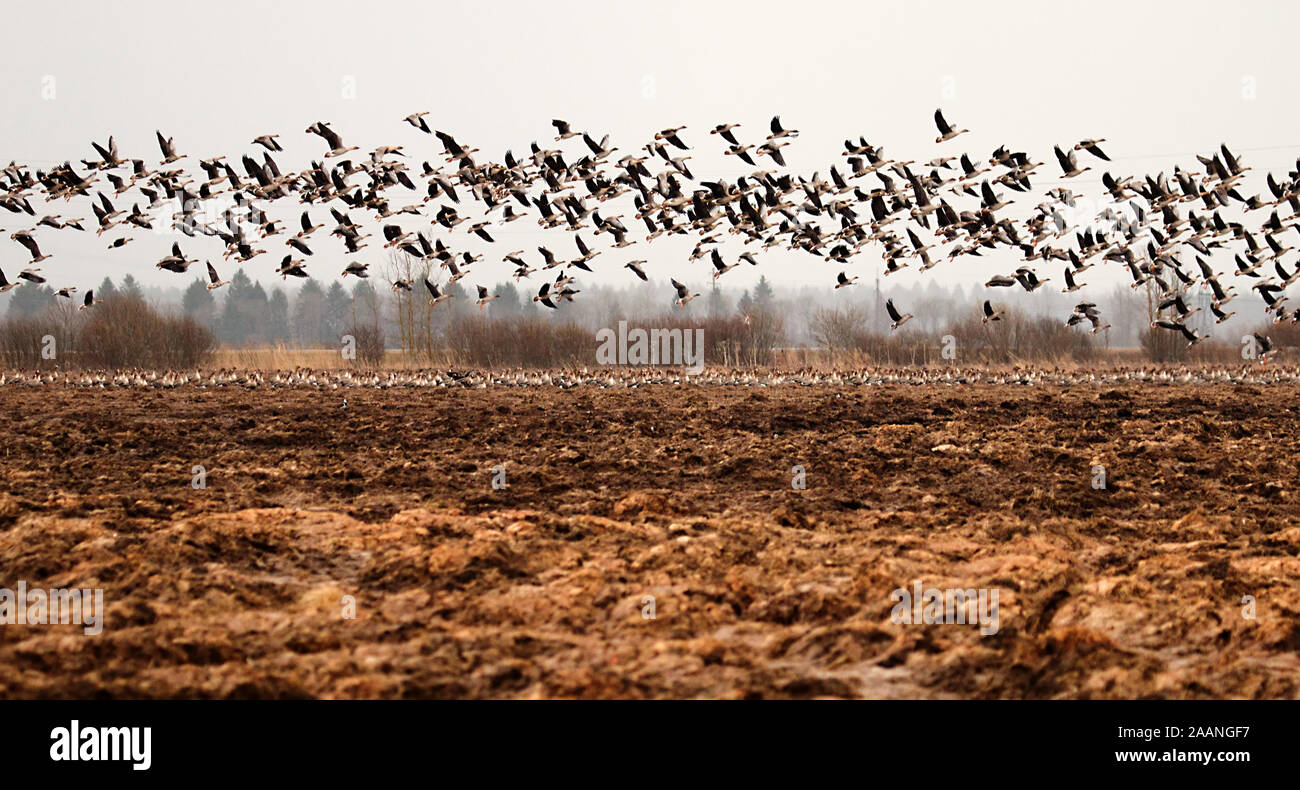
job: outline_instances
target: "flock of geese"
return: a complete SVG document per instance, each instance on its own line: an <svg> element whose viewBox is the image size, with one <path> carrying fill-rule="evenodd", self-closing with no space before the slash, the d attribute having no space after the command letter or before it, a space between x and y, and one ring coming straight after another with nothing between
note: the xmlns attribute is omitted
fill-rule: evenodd
<svg viewBox="0 0 1300 790"><path fill-rule="evenodd" d="M675 370L620 367L559 372L523 370L504 372L437 370L394 370L372 371L298 369L269 371L235 369L164 371L149 370L0 372L0 387L128 388L162 390L185 388L209 390L249 390L302 389L325 391L356 389L418 389L534 387L628 389L666 385L757 387L807 386L908 386L989 384L994 385L1045 386L1148 384L1250 384L1267 385L1300 383L1300 367L1293 365L1243 365L1236 367L1214 366L1168 366L1098 370L1013 368L1008 370L900 367L853 371L826 371L770 372L747 370L706 369L690 375Z"/></svg>
<svg viewBox="0 0 1300 790"><path fill-rule="evenodd" d="M1227 147L1198 158L1199 168L1144 175L1102 173L1107 208L1075 226L1067 220L1081 195L1062 185L1046 191L1046 199L1021 198L1023 218L1013 219L1007 210L1043 176L1065 183L1093 168L1079 165L1081 153L1100 168L1111 162L1097 138L1054 149L1055 167L1002 145L985 157L955 152L923 162L895 159L862 137L844 140L843 162L809 176L787 172L782 149L800 135L776 117L756 136L743 134L740 124L724 122L707 131L728 155L755 169L734 180L696 178L689 165L692 135L682 126L663 129L645 144L627 151L557 118L554 139L518 155L508 149L499 163L428 123L426 111L403 118L421 144L383 145L365 153L325 122L313 122L303 133L319 137L324 150L303 170L281 168L279 134L256 136L257 153L193 159L159 131L156 137L161 158L131 158L119 151L114 137L91 143L95 156L43 170L12 162L0 171L0 205L28 226L8 234L31 259L12 281L0 271L0 292L46 279L41 239L52 231L109 233L108 250L123 250L139 231L167 225L191 239L213 238L224 261L242 265L266 255L282 277L307 277L310 258L325 244L338 244L349 257L369 246L404 252L424 264L430 275L390 283L399 295L424 290L433 306L455 297L449 285L467 276L484 255L468 252L458 240L471 236L493 245L501 229L520 220L571 234L567 248L504 251L517 281L537 276L536 302L552 310L576 298L575 276L635 245L665 236L684 235L695 241L689 260L702 261L715 280L740 265L757 266L768 248L795 249L840 266L834 288L852 287L859 278L847 268L868 248L880 255L886 276L911 266L920 271L1001 248L1016 252L1022 263L1013 273L992 277L985 286L1034 292L1053 280L1032 268L1061 267L1065 294L1080 290L1084 273L1100 261L1128 268L1134 289L1148 284L1160 298L1156 326L1181 334L1191 346L1206 339L1187 326L1192 288L1209 289L1214 319L1225 322L1237 290L1206 262L1215 253L1233 256L1236 276L1260 294L1275 321L1300 321L1300 309L1287 310L1285 291L1300 275L1284 233L1300 228L1300 167L1282 176L1267 175L1268 194L1242 196L1246 167ZM155 266L181 275L200 261L180 239ZM1108 328L1095 304L1081 300L1065 323ZM947 146L966 132L935 111L936 143ZM51 213L75 199L88 202L93 221ZM672 304L681 309L700 294L674 278ZM648 261L628 255L621 267L646 282ZM212 260L204 261L209 290L227 285ZM892 330L914 317L888 301ZM370 264L352 261L341 276L368 277ZM983 321L1000 321L1004 311L985 299ZM727 235L747 249L731 258L723 253ZM286 205L298 221L282 221L267 212ZM481 308L497 296L478 284L477 303ZM206 222L211 201L220 198L226 207ZM93 291L85 290L80 309L94 307ZM56 294L73 300L76 287L61 287ZM1224 215L1229 208L1241 208L1243 220ZM365 230L373 219L383 241ZM617 199L632 194L630 209Z"/></svg>

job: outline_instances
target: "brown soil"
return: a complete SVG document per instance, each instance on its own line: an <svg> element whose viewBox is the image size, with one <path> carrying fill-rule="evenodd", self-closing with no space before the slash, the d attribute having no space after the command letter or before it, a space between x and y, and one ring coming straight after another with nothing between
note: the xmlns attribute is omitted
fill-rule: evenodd
<svg viewBox="0 0 1300 790"><path fill-rule="evenodd" d="M547 387L392 391L357 389L339 392L0 387L6 423L0 508L0 587L103 587L109 612L103 634L85 637L77 626L0 625L0 697L1299 697L1300 641L1300 413L1296 386L870 387L708 387L689 385L622 390ZM970 625L898 625L890 620L892 590L923 586L999 589L1000 631L987 637ZM795 464L806 468L807 490L790 487ZM206 467L206 490L191 488L193 466ZM506 468L508 488L494 491L492 466ZM1106 467L1107 490L1092 488L1094 465ZM1243 596L1255 596L1257 618L1243 617ZM356 618L343 617L344 595L356 598ZM654 597L655 619L641 616L646 595Z"/></svg>

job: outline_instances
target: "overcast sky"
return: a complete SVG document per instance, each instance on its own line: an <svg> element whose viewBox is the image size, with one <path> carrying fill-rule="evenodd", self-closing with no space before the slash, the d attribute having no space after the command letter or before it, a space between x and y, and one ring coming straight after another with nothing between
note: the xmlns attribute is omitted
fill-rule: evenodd
<svg viewBox="0 0 1300 790"><path fill-rule="evenodd" d="M325 152L320 139L303 131L314 120L328 121L349 145L401 144L418 161L442 161L435 140L400 122L410 111L429 110L428 122L499 161L506 148L524 152L531 141L553 145L552 118L563 118L630 153L663 127L684 125L696 177L735 177L747 171L707 130L721 121L739 122L742 142L760 143L772 114L803 133L785 152L790 168L805 174L842 162L842 139L862 135L895 158L924 160L969 151L984 159L999 143L1027 151L1045 164L1039 185L1056 184L1051 145L1104 136L1114 174L1152 173L1229 142L1250 166L1284 172L1300 153L1300 100L1292 61L1298 15L1292 4L1207 2L1047 4L1036 2L669 2L643 3L471 2L91 2L9 5L0 130L1 157L41 167L95 156L88 143L115 134L123 156L159 160L153 129L173 137L196 175L196 159L223 153L237 161L259 133L282 133L281 169L297 171ZM106 274L131 273L152 284L182 284L188 280L153 268L175 235L136 233L137 242L111 254L94 234L40 229L53 284L93 285ZM690 244L673 239L602 254L596 268L609 283L625 281L624 259L649 258L655 275L706 281L705 263L685 261ZM780 282L829 282L841 267L803 254L768 252L759 270L737 268L723 282L749 286L760 272ZM504 229L474 280L500 280L510 272L499 253L546 243L571 256L569 234L538 229L531 220ZM321 240L309 270L328 280L351 258L374 263L383 259L382 239L348 259L335 240ZM941 266L921 276L968 279L1014 268L1016 257L1009 252L997 260ZM284 242L275 239L245 270L268 283ZM953 123L973 132L938 146L931 115L940 105ZM0 269L22 268L27 254L4 234ZM182 240L188 254L221 260L218 239ZM1075 191L1099 192L1100 161L1082 161L1095 169L1070 183ZM877 256L864 254L851 266L867 280L881 267ZM37 206L37 212L93 217L82 207ZM0 228L26 227L16 215L2 214Z"/></svg>

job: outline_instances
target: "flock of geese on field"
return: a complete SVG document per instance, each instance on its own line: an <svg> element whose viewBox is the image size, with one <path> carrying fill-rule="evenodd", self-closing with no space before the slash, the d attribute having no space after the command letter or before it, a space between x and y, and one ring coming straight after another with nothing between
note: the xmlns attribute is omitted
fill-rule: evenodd
<svg viewBox="0 0 1300 790"><path fill-rule="evenodd" d="M664 128L643 146L624 151L557 118L554 140L495 162L427 122L425 111L403 118L423 144L384 145L366 153L350 145L327 122L313 122L304 133L319 136L325 151L303 171L284 170L274 156L283 150L275 133L255 137L260 153L192 159L158 131L159 161L122 155L113 137L91 144L96 156L43 170L12 162L0 171L0 205L28 225L8 235L30 255L30 265L10 280L0 270L0 292L46 279L40 235L61 229L112 235L107 248L121 251L141 230L163 228L220 240L224 260L243 264L266 254L282 277L307 277L308 259L325 244L338 243L350 257L369 245L368 221L376 221L386 250L399 250L426 264L430 276L391 282L398 294L425 288L433 306L455 297L449 285L467 276L484 255L467 252L457 240L470 234L493 245L499 229L521 220L572 234L571 248L504 251L517 281L539 275L534 301L553 309L577 296L574 271L592 272L600 254L609 259L642 240L632 229L643 224L646 242L673 234L693 239L692 261L703 260L715 280L740 265L756 266L771 247L800 251L844 267L834 281L836 290L857 283L849 264L869 247L882 257L885 276L911 266L921 271L1001 247L1017 251L1024 262L1011 274L994 276L985 286L1036 291L1051 280L1032 267L1061 267L1065 294L1084 287L1080 279L1099 260L1127 267L1134 288L1149 284L1160 301L1156 326L1181 334L1191 346L1207 338L1187 326L1195 286L1212 292L1209 309L1221 324L1237 291L1207 261L1215 252L1233 256L1235 277L1247 279L1275 320L1300 321L1300 309L1287 311L1285 289L1300 278L1300 264L1284 265L1289 230L1300 230L1300 169L1266 179L1269 194L1242 196L1246 167L1227 147L1198 158L1199 168L1140 176L1103 172L1105 209L1071 224L1081 194L1057 185L1020 220L1005 216L1015 193L1031 194L1031 180L1048 174L1063 183L1093 168L1079 165L1081 153L1098 166L1111 161L1098 138L1054 148L1055 168L1002 145L986 157L961 153L920 162L894 159L864 138L844 140L843 162L809 176L787 172L782 149L800 134L774 117L760 137L744 134L738 123L724 123L707 130L726 154L755 170L734 180L697 178L690 168L686 128ZM1108 327L1094 303L1080 300L1066 322L1098 332ZM178 240L156 267L181 274L198 262ZM89 202L93 220L48 213L76 198ZM966 133L935 111L939 145ZM700 294L673 278L673 304L681 309ZM621 267L646 282L648 261L627 253ZM894 330L914 317L889 300L886 307ZM227 285L210 258L205 263L209 290ZM270 206L293 206L296 223L268 215ZM735 236L746 249L733 257L723 253L725 236ZM370 264L353 261L341 273L367 278ZM1001 321L1003 311L984 300L983 321ZM477 285L479 307L498 297ZM80 310L97 304L92 290L85 291ZM614 214L624 194L632 193L632 206ZM204 222L217 197L226 208ZM1241 208L1243 220L1224 218L1229 207ZM56 295L74 300L75 287L60 287ZM196 163L202 175L186 170L186 160Z"/></svg>
<svg viewBox="0 0 1300 790"><path fill-rule="evenodd" d="M783 373L705 368L694 375L663 369L602 368L597 370L488 372L472 370L394 370L372 371L298 369L270 371L233 369L172 371L140 370L92 371L0 371L0 387L140 388L162 390L185 388L212 390L307 389L321 391L359 389L499 388L549 386L565 389L589 387L608 389L632 389L650 386L722 386L755 387L990 385L1048 386L1145 384L1154 385L1221 384L1295 385L1300 382L1300 367L1293 365L1243 365L1235 367L1213 366L1169 366L1099 370L1011 368L1007 370L946 368L874 368L868 371L795 371Z"/></svg>

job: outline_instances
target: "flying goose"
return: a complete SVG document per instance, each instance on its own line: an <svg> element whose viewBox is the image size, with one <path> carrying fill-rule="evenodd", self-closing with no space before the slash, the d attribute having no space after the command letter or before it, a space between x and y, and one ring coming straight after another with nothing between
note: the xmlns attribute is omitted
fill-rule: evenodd
<svg viewBox="0 0 1300 790"><path fill-rule="evenodd" d="M215 268L209 261L206 265L209 284L205 287L210 291L231 283L228 281L221 280Z"/></svg>
<svg viewBox="0 0 1300 790"><path fill-rule="evenodd" d="M1187 341L1189 348L1209 337L1199 335L1183 324L1162 319L1151 322L1152 328L1161 328L1173 331L1179 331Z"/></svg>
<svg viewBox="0 0 1300 790"><path fill-rule="evenodd" d="M740 124L728 123L724 123L716 125L710 132L710 134L718 134L727 142L734 146L739 146L738 142L730 130L740 127Z"/></svg>
<svg viewBox="0 0 1300 790"><path fill-rule="evenodd" d="M1026 291L1031 292L1035 291L1052 278L1046 278L1040 281L1034 272L1026 267L1022 267L1017 270L1015 277Z"/></svg>
<svg viewBox="0 0 1300 790"><path fill-rule="evenodd" d="M737 264L725 264L718 250L715 247L711 252L711 262L714 268L713 277L715 281L722 275L739 265Z"/></svg>
<svg viewBox="0 0 1300 790"><path fill-rule="evenodd" d="M407 115L403 120L414 128L432 135L432 131L422 117L429 114L427 110Z"/></svg>
<svg viewBox="0 0 1300 790"><path fill-rule="evenodd" d="M859 278L858 276L848 277L844 271L841 271L837 276L837 284L833 287L837 290L843 287L849 286L855 283Z"/></svg>
<svg viewBox="0 0 1300 790"><path fill-rule="evenodd" d="M1064 277L1067 287L1062 289L1062 293L1070 293L1081 289L1084 285L1075 282L1071 268L1067 266L1064 270Z"/></svg>
<svg viewBox="0 0 1300 790"><path fill-rule="evenodd" d="M680 309L684 309L685 305L701 294L697 293L690 293L688 287L674 279L669 279L677 294L677 298L674 302L675 306Z"/></svg>
<svg viewBox="0 0 1300 790"><path fill-rule="evenodd" d="M186 157L186 155L177 155L175 151L174 142L174 138L164 138L161 132L156 130L156 138L164 158L162 163L167 164L173 163L181 159Z"/></svg>
<svg viewBox="0 0 1300 790"><path fill-rule="evenodd" d="M934 119L940 135L936 139L936 143L941 143L952 139L961 134L970 131L967 129L954 129L945 119L940 108L935 110Z"/></svg>
<svg viewBox="0 0 1300 790"><path fill-rule="evenodd" d="M443 293L439 290L438 286L431 282L425 277L423 281L426 288L431 295L430 306L434 306L443 301L453 298L452 293Z"/></svg>
<svg viewBox="0 0 1300 790"><path fill-rule="evenodd" d="M648 262L644 260L634 260L625 264L625 268L629 269L638 277L643 281L648 281L648 277L640 265Z"/></svg>
<svg viewBox="0 0 1300 790"><path fill-rule="evenodd" d="M279 143L277 142L278 134L267 134L255 137L251 144L260 145L270 151L279 152L283 150Z"/></svg>
<svg viewBox="0 0 1300 790"><path fill-rule="evenodd" d="M1074 151L1082 150L1086 150L1090 153L1105 161L1111 161L1109 157L1098 147L1098 144L1106 141L1104 137L1096 139L1084 139L1074 146Z"/></svg>
<svg viewBox="0 0 1300 790"><path fill-rule="evenodd" d="M499 298L500 294L489 295L488 289L480 284L476 286L478 294L477 306L481 309L489 302Z"/></svg>
<svg viewBox="0 0 1300 790"><path fill-rule="evenodd" d="M306 128L306 132L316 134L324 139L330 149L324 156L328 158L337 157L351 151L359 150L356 146L344 146L341 136L335 132L322 122L317 122Z"/></svg>
<svg viewBox="0 0 1300 790"><path fill-rule="evenodd" d="M1210 309L1216 320L1216 324L1220 324L1226 321L1233 316L1236 312L1230 312L1226 313L1221 310L1220 304L1212 302Z"/></svg>
<svg viewBox="0 0 1300 790"><path fill-rule="evenodd" d="M573 137L579 136L579 133L573 132L570 127L570 124L565 120L555 119L551 122L553 127L557 130L558 134L555 141L561 141Z"/></svg>
<svg viewBox="0 0 1300 790"><path fill-rule="evenodd" d="M1060 146L1054 146L1054 151L1063 172L1063 178L1071 178L1076 176L1091 169L1090 167L1085 167L1081 169L1078 167L1076 154L1072 151L1067 153L1061 150Z"/></svg>
<svg viewBox="0 0 1300 790"><path fill-rule="evenodd" d="M894 330L900 327L913 317L912 314L900 314L894 305L891 298L886 303L886 310L892 321L890 328Z"/></svg>
<svg viewBox="0 0 1300 790"><path fill-rule="evenodd" d="M553 303L550 297L551 283L543 283L539 290L537 295L533 297L533 302L539 302L545 306L552 309L557 309L557 305Z"/></svg>
<svg viewBox="0 0 1300 790"><path fill-rule="evenodd" d="M799 130L782 128L779 115L772 118L770 124L770 130L769 141L781 138L799 136Z"/></svg>
<svg viewBox="0 0 1300 790"><path fill-rule="evenodd" d="M1262 361L1266 359L1268 355L1272 353L1274 349L1272 342L1269 338L1254 332L1253 336L1256 342L1259 356Z"/></svg>
<svg viewBox="0 0 1300 790"><path fill-rule="evenodd" d="M987 323L991 321L998 321L1003 319L1004 311L999 309L995 310L989 300L985 300L983 306L983 314L982 323Z"/></svg>

